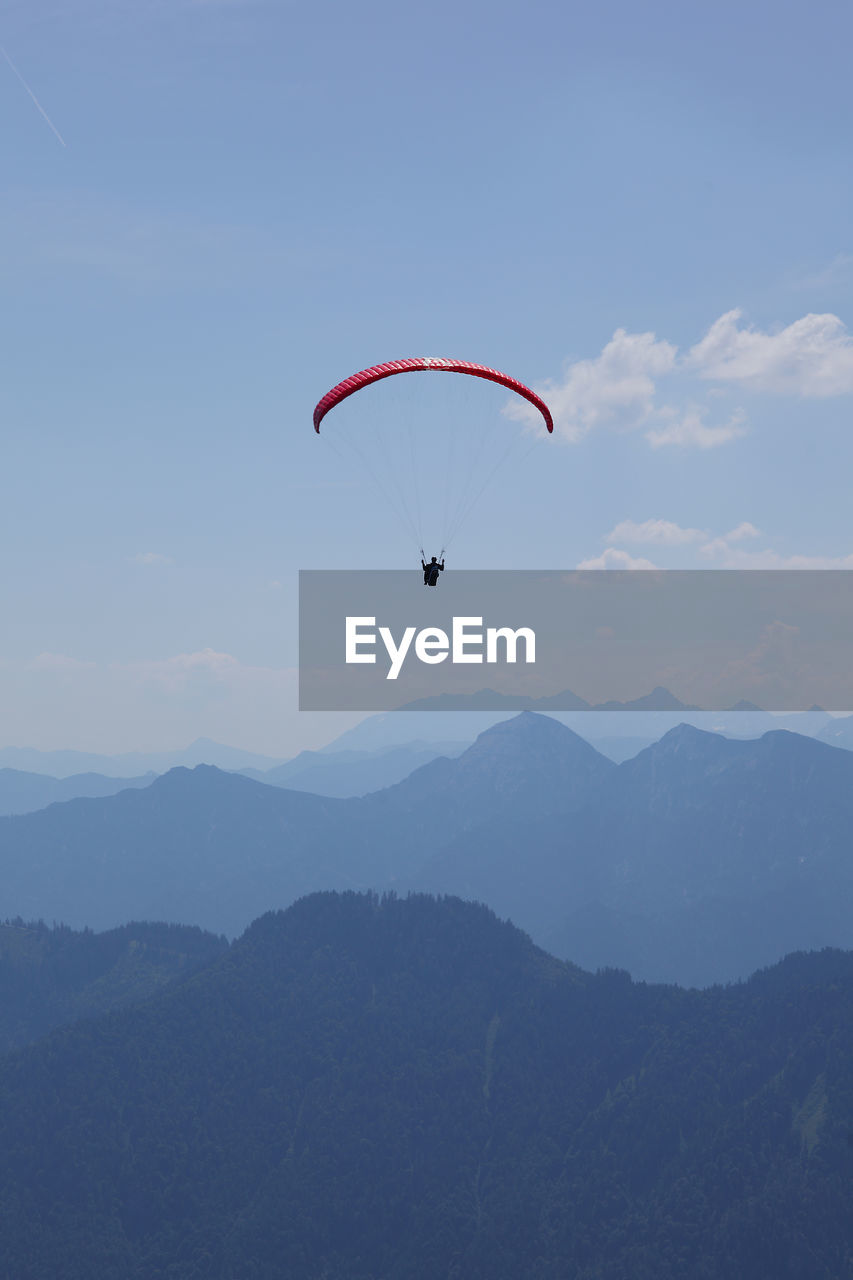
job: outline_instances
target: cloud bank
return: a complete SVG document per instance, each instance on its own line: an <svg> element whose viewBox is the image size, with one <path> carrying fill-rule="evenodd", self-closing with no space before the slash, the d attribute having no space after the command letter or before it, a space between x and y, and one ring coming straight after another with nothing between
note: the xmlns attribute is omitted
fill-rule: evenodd
<svg viewBox="0 0 853 1280"><path fill-rule="evenodd" d="M558 433L573 444L600 427L624 431L642 429L651 448L711 449L731 443L745 433L747 420L744 409L736 406L721 423L712 421L715 396L725 389L806 399L853 395L853 340L841 318L832 314L808 314L775 332L765 331L743 322L741 310L735 308L718 317L699 341L684 351L651 332L631 333L619 328L598 356L569 363L562 378L536 388L550 406ZM528 406L510 405L506 411L510 417L528 420Z"/></svg>

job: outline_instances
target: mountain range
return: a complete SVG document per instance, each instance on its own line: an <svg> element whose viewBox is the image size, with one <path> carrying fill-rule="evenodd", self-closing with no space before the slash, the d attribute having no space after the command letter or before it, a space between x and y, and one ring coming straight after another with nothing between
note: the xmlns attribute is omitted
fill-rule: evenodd
<svg viewBox="0 0 853 1280"><path fill-rule="evenodd" d="M6 768L33 773L49 775L57 779L65 779L74 775L95 773L108 777L131 779L150 772L161 773L175 767L194 767L203 762L228 770L247 768L268 769L281 764L281 760L215 742L205 738L199 738L185 748L170 751L142 752L137 751L111 755L70 750L41 750L8 746L0 749L0 769Z"/></svg>
<svg viewBox="0 0 853 1280"><path fill-rule="evenodd" d="M841 1280L851 1274L850 1183L853 1176L853 955L830 951L792 957L743 984L701 992L635 984L614 969L592 975L552 959L487 910L459 900L348 894L319 894L256 921L230 950L141 1004L67 1026L0 1060L0 1251L4 1274L22 1280L125 1280L146 1277L276 1280L430 1280L444 1275L476 1280L780 1280Z"/></svg>
<svg viewBox="0 0 853 1280"><path fill-rule="evenodd" d="M149 778L173 768L209 764L277 785L340 797L357 796L392 785L436 755L457 755L483 731L516 713L509 707L499 712L451 711L404 711L371 715L318 751L304 751L285 762L201 738L182 749L156 752L133 752L110 756L76 751L47 751L10 747L0 749L0 813L29 812L57 799L112 794L113 780L126 780L126 785L146 785ZM538 709L568 726L617 763L626 760L682 722L734 738L753 738L773 729L784 728L853 750L853 717L832 717L817 707L808 712L771 715L745 703L729 712L652 711L556 712L543 706Z"/></svg>
<svg viewBox="0 0 853 1280"><path fill-rule="evenodd" d="M845 908L852 886L853 754L782 730L742 743L684 726L618 766L553 718L525 713L492 726L457 758L435 758L392 787L360 798L334 799L278 788L206 766L173 770L144 788L101 799L78 799L28 815L0 818L0 913L106 930L139 918L192 924L234 937L256 916L317 889L412 889L474 897L509 917L555 953L590 968L616 964L645 979L700 985L740 978L796 948L853 945L853 922Z"/></svg>
<svg viewBox="0 0 853 1280"><path fill-rule="evenodd" d="M126 788L141 788L149 785L157 775L152 772L142 777L108 777L96 773L76 774L61 779L44 774L4 768L0 772L0 815L29 813L45 807L50 804L80 797L101 797L115 794Z"/></svg>
<svg viewBox="0 0 853 1280"><path fill-rule="evenodd" d="M775 731L756 741L735 742L682 725L633 759L611 769L602 787L575 814L483 822L467 836L450 841L417 876L416 887L481 899L522 926L549 949L589 968L615 964L647 979L699 985L739 978L795 949L828 945L853 946L853 923L846 908L853 885L853 756L786 731Z"/></svg>

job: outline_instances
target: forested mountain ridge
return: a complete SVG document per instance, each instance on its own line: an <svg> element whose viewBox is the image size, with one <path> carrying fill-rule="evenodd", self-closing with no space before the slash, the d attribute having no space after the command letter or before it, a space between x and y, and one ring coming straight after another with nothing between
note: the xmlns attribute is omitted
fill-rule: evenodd
<svg viewBox="0 0 853 1280"><path fill-rule="evenodd" d="M0 1062L0 1250L5 1273L26 1280L113 1280L154 1275L349 1280L457 1275L476 1280L732 1280L843 1280L851 1275L853 1241L849 1205L853 1170L853 956L836 952L795 956L741 985L698 992L633 984L619 971L590 975L553 960L485 909L456 900L320 894L257 921L225 957L143 1005L65 1029Z"/></svg>
<svg viewBox="0 0 853 1280"><path fill-rule="evenodd" d="M226 940L187 926L135 923L102 934L18 920L0 924L0 1054L30 1042L56 1027L149 998L169 983L185 977L223 953L227 946Z"/></svg>

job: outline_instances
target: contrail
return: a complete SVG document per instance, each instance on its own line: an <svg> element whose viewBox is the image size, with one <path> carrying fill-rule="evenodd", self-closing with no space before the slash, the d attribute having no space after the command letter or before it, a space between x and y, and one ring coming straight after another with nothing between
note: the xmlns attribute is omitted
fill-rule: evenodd
<svg viewBox="0 0 853 1280"><path fill-rule="evenodd" d="M66 143L59 131L56 127L15 65L4 47L0 44L0 51L11 69L22 85L38 110L52 131L63 147L67 147Z"/></svg>

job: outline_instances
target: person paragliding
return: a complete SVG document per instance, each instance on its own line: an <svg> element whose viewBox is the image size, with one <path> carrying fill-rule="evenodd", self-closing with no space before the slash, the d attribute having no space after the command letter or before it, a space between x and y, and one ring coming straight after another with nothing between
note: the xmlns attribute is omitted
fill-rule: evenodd
<svg viewBox="0 0 853 1280"><path fill-rule="evenodd" d="M424 575L424 585L432 586L436 586L438 582L440 573L445 567L443 551L441 561L438 561L436 556L432 556L429 563L425 562L422 551L422 558L421 562Z"/></svg>
<svg viewBox="0 0 853 1280"><path fill-rule="evenodd" d="M488 431L467 433L465 421L449 424L449 452L436 447L431 430L424 440L412 426L407 408L400 413L378 410L375 431L376 457L369 448L363 453L357 437L351 440L345 432L341 439L360 460L377 490L410 532L412 550L420 545L424 585L436 586L445 567L445 551L498 469L508 461L510 448L497 449ZM468 361L434 357L413 357L385 362L359 371L332 387L316 404L313 414L314 431L319 434L326 415L351 397L384 380L409 373L450 373L488 382L512 392L537 410L549 435L553 435L554 422L547 404L536 392L514 378L492 367ZM441 553L427 561L421 544L426 537L421 498L428 489L428 502L437 492L443 495L443 510L438 527L433 526L428 535L443 543ZM438 485L433 482L433 461L438 456L447 457L446 475ZM439 503L427 514L430 524L439 518ZM513 432L509 445L518 440L520 433ZM392 428L386 435L383 422ZM462 451L467 447L467 461Z"/></svg>

